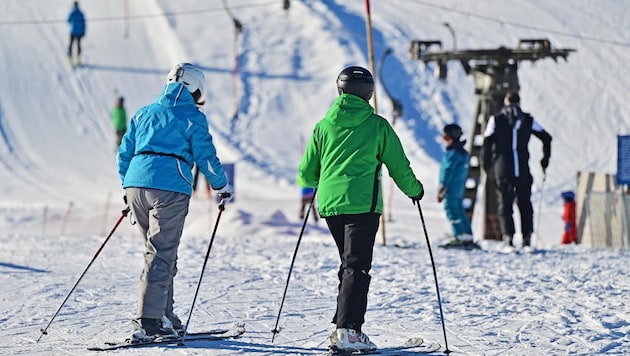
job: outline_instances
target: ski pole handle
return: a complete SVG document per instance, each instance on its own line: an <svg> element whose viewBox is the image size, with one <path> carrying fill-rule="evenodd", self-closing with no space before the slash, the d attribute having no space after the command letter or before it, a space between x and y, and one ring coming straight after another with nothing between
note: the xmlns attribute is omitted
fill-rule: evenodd
<svg viewBox="0 0 630 356"><path fill-rule="evenodd" d="M222 211L224 209L224 205L230 201L232 200L232 193L226 192L219 194L220 201L219 203L219 207Z"/></svg>

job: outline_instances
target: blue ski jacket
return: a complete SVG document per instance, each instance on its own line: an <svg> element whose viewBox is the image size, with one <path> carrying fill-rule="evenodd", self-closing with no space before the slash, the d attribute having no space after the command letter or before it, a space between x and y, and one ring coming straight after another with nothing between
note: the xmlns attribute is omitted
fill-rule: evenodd
<svg viewBox="0 0 630 356"><path fill-rule="evenodd" d="M212 141L205 115L198 109L191 94L181 83L170 83L165 86L161 95L151 104L140 109L132 118L118 150L118 169L123 188L133 187L142 188L150 188L183 193L190 196L192 192L192 167L195 162L214 190L222 189L228 182Z"/></svg>
<svg viewBox="0 0 630 356"><path fill-rule="evenodd" d="M86 24L85 19L83 14L78 7L74 7L68 17L67 21L70 25L70 34L77 37L84 36L86 31Z"/></svg>
<svg viewBox="0 0 630 356"><path fill-rule="evenodd" d="M446 197L458 198L462 198L464 193L468 170L469 162L469 154L463 147L466 141L459 141L461 142L456 142L447 148L442 158L439 179L440 186L443 186L446 190Z"/></svg>

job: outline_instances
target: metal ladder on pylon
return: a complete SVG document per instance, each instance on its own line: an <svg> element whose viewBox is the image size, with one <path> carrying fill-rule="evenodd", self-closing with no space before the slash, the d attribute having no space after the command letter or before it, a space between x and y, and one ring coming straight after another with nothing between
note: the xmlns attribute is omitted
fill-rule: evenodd
<svg viewBox="0 0 630 356"><path fill-rule="evenodd" d="M475 207L477 202L477 197L480 184L484 184L484 190L481 199L483 199L484 234L483 238L488 239L501 240L501 233L498 218L498 206L497 197L495 193L495 183L493 175L485 176L484 182L481 181L482 175L482 155L483 135L487 121L492 111L491 107L491 101L479 96L467 148L470 155L469 167L464 194L464 208L470 220L472 221Z"/></svg>

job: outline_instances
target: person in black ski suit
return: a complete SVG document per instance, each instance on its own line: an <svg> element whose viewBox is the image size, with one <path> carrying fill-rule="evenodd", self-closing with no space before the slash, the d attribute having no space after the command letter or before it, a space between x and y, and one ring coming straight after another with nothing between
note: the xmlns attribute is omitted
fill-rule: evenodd
<svg viewBox="0 0 630 356"><path fill-rule="evenodd" d="M521 230L523 237L523 247L530 246L533 229L533 210L531 202L531 188L533 179L530 173L528 144L532 134L541 140L543 145L543 157L540 162L544 174L549 163L552 137L531 115L522 111L519 104L521 99L516 92L508 92L505 97L504 106L497 114L489 118L484 134L483 153L483 164L487 175L493 172L495 176L498 198L499 222L503 240L506 246L513 246L512 240L515 231L512 206L515 198L521 215Z"/></svg>

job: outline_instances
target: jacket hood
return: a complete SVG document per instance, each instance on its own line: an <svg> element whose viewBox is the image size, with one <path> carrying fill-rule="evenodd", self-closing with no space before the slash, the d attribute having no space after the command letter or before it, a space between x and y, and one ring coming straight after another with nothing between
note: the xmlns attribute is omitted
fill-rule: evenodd
<svg viewBox="0 0 630 356"><path fill-rule="evenodd" d="M330 122L332 125L340 127L353 127L361 125L367 118L374 114L374 110L371 105L360 97L350 94L340 94L337 98L327 113L324 120Z"/></svg>
<svg viewBox="0 0 630 356"><path fill-rule="evenodd" d="M183 84L179 83L168 83L164 88L161 95L156 99L156 103L160 104L160 105L169 107L191 105L196 106L194 99L188 90Z"/></svg>

